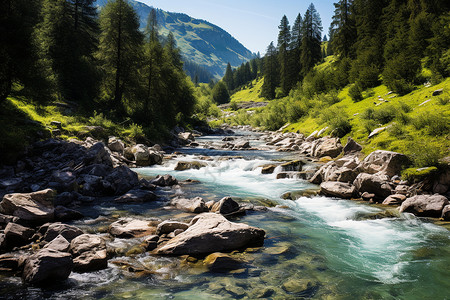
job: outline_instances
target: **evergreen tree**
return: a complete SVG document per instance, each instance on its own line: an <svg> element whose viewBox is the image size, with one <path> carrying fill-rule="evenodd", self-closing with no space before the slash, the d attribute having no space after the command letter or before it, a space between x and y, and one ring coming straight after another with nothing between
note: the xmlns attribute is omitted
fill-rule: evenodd
<svg viewBox="0 0 450 300"><path fill-rule="evenodd" d="M228 63L227 66L225 74L223 78L223 81L226 85L229 91L233 91L235 88L234 80L233 75L233 71L231 67L230 63Z"/></svg>
<svg viewBox="0 0 450 300"><path fill-rule="evenodd" d="M139 21L136 13L131 6L126 0L113 0L108 2L101 12L100 17L100 26L101 32L99 42L99 49L97 53L103 77L102 86L102 98L109 102L111 108L116 110L119 115L123 115L127 106L133 101L137 101L135 96L139 87L139 79L137 75L138 65L142 55L143 35L139 30Z"/></svg>
<svg viewBox="0 0 450 300"><path fill-rule="evenodd" d="M229 102L230 98L230 96L227 89L225 83L224 85L223 81L219 81L214 87L212 91L212 96L214 101L218 104L224 104Z"/></svg>
<svg viewBox="0 0 450 300"><path fill-rule="evenodd" d="M179 70L182 70L183 66L183 62L181 56L180 51L177 47L175 38L173 33L169 32L165 46L166 53L168 54L172 64L175 67Z"/></svg>
<svg viewBox="0 0 450 300"><path fill-rule="evenodd" d="M283 94L286 95L288 94L291 87L291 76L289 60L289 54L291 39L291 34L290 29L289 22L286 16L284 15L279 26L278 45L278 61L280 65L280 84Z"/></svg>
<svg viewBox="0 0 450 300"><path fill-rule="evenodd" d="M90 0L44 0L42 12L43 18L38 30L38 37L42 50L43 57L50 67L54 75L56 90L59 96L67 100L90 103L97 93L96 89L97 85L95 69L93 67L95 63L93 54L97 47L97 36L98 32L97 17L97 11L93 3L96 1Z"/></svg>
<svg viewBox="0 0 450 300"><path fill-rule="evenodd" d="M11 94L13 83L18 82L24 86L24 91L32 98L37 101L41 102L49 98L48 82L46 79L47 75L45 67L39 59L38 49L33 35L34 29L39 20L39 15L40 1L14 0L4 0L0 2L0 104Z"/></svg>
<svg viewBox="0 0 450 300"><path fill-rule="evenodd" d="M252 74L251 69L250 62L246 62L244 66L243 75L245 80L245 84L252 80Z"/></svg>
<svg viewBox="0 0 450 300"><path fill-rule="evenodd" d="M290 56L291 74L292 82L293 84L300 81L302 79L301 74L301 65L300 61L301 53L301 46L303 37L302 24L302 19L301 14L298 14L292 28L291 38L291 51Z"/></svg>
<svg viewBox="0 0 450 300"><path fill-rule="evenodd" d="M302 67L302 72L304 76L314 67L316 63L320 62L322 57L321 49L322 27L321 21L320 17L313 4L311 3L306 12L303 19L302 29L303 33L302 39L300 60Z"/></svg>
<svg viewBox="0 0 450 300"><path fill-rule="evenodd" d="M264 58L264 82L262 87L261 96L262 96L268 99L274 99L276 95L275 94L275 90L278 85L279 81L279 74L277 66L278 65L276 48L274 46L272 41L267 49L267 52Z"/></svg>
<svg viewBox="0 0 450 300"><path fill-rule="evenodd" d="M354 10L353 0L341 0L334 4L335 8L332 24L334 31L334 38L331 47L333 48L333 52L343 58L349 57L354 59L354 45L356 41L357 34L356 29L356 24Z"/></svg>
<svg viewBox="0 0 450 300"><path fill-rule="evenodd" d="M258 58L255 58L250 61L251 66L252 80L256 79L258 76L258 70L259 72L258 63Z"/></svg>

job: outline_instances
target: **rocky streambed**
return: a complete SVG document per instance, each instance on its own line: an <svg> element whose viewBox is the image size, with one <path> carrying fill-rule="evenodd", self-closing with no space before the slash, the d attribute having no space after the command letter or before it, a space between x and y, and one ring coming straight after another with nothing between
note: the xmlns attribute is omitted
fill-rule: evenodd
<svg viewBox="0 0 450 300"><path fill-rule="evenodd" d="M450 261L450 236L447 229L419 216L448 218L447 182L443 172L435 181L412 185L396 176L407 158L397 153L379 151L363 159L358 145L352 141L343 147L336 139L294 134L250 132L248 128L241 128L235 132L223 130L213 135L178 132L172 144L176 149L138 145L128 148L115 138L104 144L91 140L69 143L51 140L35 145L14 168L3 168L0 182L4 196L0 204L2 233L0 242L1 293L7 299L25 298L82 299L104 298L169 299L273 299L326 298L445 299L449 287L447 266Z"/></svg>

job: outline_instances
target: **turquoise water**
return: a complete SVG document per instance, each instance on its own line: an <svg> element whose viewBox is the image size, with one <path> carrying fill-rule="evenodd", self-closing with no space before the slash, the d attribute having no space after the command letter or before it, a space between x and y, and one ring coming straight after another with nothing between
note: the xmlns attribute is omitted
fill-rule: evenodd
<svg viewBox="0 0 450 300"><path fill-rule="evenodd" d="M229 195L241 203L270 204L266 212L250 212L246 215L233 220L262 228L267 232L264 247L231 254L244 262L241 270L227 274L212 274L202 267L202 261L186 262L185 258L159 257L142 254L131 257L120 256L111 260L108 269L88 274L72 274L66 284L57 288L43 289L22 286L19 279L4 278L0 280L1 293L8 298L38 299L42 298L61 299L255 299L259 297L271 299L448 299L450 288L450 234L446 228L435 225L429 221L405 214L390 218L373 218L378 214L385 212L386 208L369 205L365 203L322 197L302 197L294 201L280 199L281 195L286 192L317 188L305 181L293 179L276 179L276 174L262 175L260 166L283 158L296 159L295 155L266 151L229 151L198 149L182 149L183 154L161 166L137 169L142 176L150 178L159 174L172 174L180 180L192 179L200 182L183 185L181 189L167 189L159 195L167 199L176 195L188 197L202 196L206 200L216 200ZM167 207L167 201L146 204L118 206L107 202L86 210L92 218L103 217L97 224L75 223L85 230L98 231L98 227L108 225L116 216L136 216L142 218L179 218L187 220L193 216ZM207 167L199 170L173 171L176 161L198 160L198 155L208 155ZM149 271L151 274L135 274L113 263L120 260ZM139 239L129 240L117 239L108 243L114 247L131 247L139 243ZM199 140L213 143L221 137L207 137ZM241 157L222 160L222 156L236 155Z"/></svg>

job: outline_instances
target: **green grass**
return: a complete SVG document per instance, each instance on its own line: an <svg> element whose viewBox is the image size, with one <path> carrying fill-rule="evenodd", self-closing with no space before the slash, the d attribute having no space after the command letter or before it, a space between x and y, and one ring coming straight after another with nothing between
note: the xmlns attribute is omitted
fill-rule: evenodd
<svg viewBox="0 0 450 300"><path fill-rule="evenodd" d="M248 86L243 88L239 91L235 93L231 96L230 102L259 102L266 101L266 99L262 97L260 97L262 86L264 82L264 78L258 78L260 79L253 80Z"/></svg>

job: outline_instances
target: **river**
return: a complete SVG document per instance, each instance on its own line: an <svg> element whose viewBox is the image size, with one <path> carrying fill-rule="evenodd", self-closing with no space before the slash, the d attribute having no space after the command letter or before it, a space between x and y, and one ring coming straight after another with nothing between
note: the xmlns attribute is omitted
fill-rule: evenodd
<svg viewBox="0 0 450 300"><path fill-rule="evenodd" d="M167 188L159 196L168 199L176 195L187 197L201 196L207 201L229 196L241 203L268 206L268 211L253 211L232 220L259 227L266 231L266 239L263 247L233 254L246 262L243 268L232 273L222 274L211 273L201 267L201 262L187 263L184 258L157 257L141 254L131 258L123 257L131 263L152 270L152 274L141 276L127 272L110 262L108 269L88 274L72 274L65 286L49 289L27 288L19 287L19 279L9 279L8 284L15 280L14 297L65 299L251 299L259 297L273 299L448 299L450 288L450 235L448 230L426 219L420 219L408 214L385 218L372 218L377 214L391 209L355 201L342 200L319 196L301 197L294 201L281 199L284 192L308 190L316 187L306 181L298 179L276 179L276 174L261 175L261 166L278 160L299 158L294 154L280 153L272 150L244 151L215 150L199 148L183 148L176 157L162 165L135 170L142 176L151 178L159 174L172 174L180 181L189 179L195 181L175 190ZM193 216L165 207L166 201L141 205L105 206L86 209L85 214L91 211L92 217L118 215L123 216L136 215L146 218L189 218ZM207 167L197 170L173 171L177 161L199 160L199 156L207 156ZM256 133L240 132L242 137L250 139L252 145L263 146ZM214 143L222 140L223 136L205 136L197 139L199 143ZM113 244L127 243L131 241L116 239ZM93 225L80 224L87 231ZM2 291L6 283L2 280Z"/></svg>

